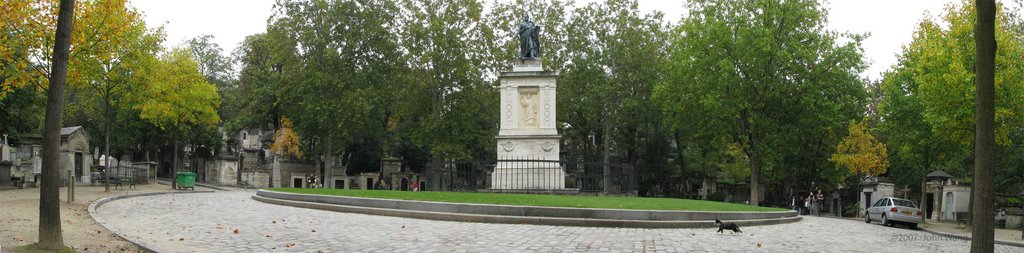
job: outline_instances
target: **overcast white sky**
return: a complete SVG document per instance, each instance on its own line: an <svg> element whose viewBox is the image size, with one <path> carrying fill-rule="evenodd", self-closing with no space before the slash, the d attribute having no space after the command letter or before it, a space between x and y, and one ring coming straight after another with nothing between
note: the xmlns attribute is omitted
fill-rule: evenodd
<svg viewBox="0 0 1024 253"><path fill-rule="evenodd" d="M144 13L147 25L154 27L166 23L167 39L166 46L178 45L187 39L203 34L215 35L215 41L229 53L248 35L265 31L266 22L270 15L274 0L131 0L131 4ZM945 4L960 1L948 0L833 0L826 3L830 10L828 27L833 30L872 34L864 43L865 59L871 66L862 76L876 79L895 62L896 54L900 52L902 46L910 41L914 27L927 11L932 17L941 14ZM644 13L656 10L665 13L665 19L675 23L683 14L682 0L639 0L639 7ZM578 2L591 2L595 0L578 0Z"/></svg>

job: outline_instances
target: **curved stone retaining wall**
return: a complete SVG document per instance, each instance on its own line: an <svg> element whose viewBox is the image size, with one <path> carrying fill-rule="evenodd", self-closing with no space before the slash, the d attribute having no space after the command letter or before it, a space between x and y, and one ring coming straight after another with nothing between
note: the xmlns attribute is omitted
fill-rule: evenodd
<svg viewBox="0 0 1024 253"><path fill-rule="evenodd" d="M765 225L799 221L800 218L795 211L753 212L728 212L643 210L543 207L453 203L367 198L289 193L260 190L253 198L259 201L276 204L335 211L440 220L475 222L557 225L615 227L673 228L696 227L713 227L715 219L733 222L746 226Z"/></svg>

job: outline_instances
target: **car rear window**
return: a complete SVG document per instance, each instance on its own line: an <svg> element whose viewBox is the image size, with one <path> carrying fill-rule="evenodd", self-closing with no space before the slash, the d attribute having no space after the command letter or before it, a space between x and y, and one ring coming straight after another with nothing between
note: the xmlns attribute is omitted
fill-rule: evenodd
<svg viewBox="0 0 1024 253"><path fill-rule="evenodd" d="M916 206L912 201L901 199L893 199L895 205L898 206L911 207L916 208Z"/></svg>

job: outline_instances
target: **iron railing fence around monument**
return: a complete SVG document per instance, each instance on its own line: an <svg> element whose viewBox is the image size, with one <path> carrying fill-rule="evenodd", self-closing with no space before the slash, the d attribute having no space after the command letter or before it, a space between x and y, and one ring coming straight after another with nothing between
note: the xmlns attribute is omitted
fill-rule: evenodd
<svg viewBox="0 0 1024 253"><path fill-rule="evenodd" d="M629 165L567 160L503 159L498 160L462 161L443 162L440 169L433 170L428 164L428 177L433 176L437 178L429 181L437 185L433 187L428 185L427 190L475 192L538 193L571 194L602 194L636 196L636 175L633 167Z"/></svg>

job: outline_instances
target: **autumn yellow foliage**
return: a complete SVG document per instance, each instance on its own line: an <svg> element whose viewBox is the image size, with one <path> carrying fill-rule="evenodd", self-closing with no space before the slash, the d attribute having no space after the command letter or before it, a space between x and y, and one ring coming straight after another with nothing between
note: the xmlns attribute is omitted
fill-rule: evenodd
<svg viewBox="0 0 1024 253"><path fill-rule="evenodd" d="M58 0L2 0L0 4L0 69L0 100L15 90L31 85L44 90L48 86L48 82L56 25L59 4ZM68 84L73 86L99 82L88 72L98 72L88 63L101 62L109 63L122 60L118 52L123 51L140 36L131 33L152 32L162 41L162 30L140 31L146 29L141 14L129 5L126 0L87 0L76 2L74 24L72 28L71 44L68 67Z"/></svg>
<svg viewBox="0 0 1024 253"><path fill-rule="evenodd" d="M829 160L839 166L848 168L851 174L860 174L872 176L876 176L883 173L888 169L889 165L887 158L887 149L885 144L878 141L867 129L865 120L860 122L851 121L849 128L849 135L846 137L837 145L835 153L831 155Z"/></svg>
<svg viewBox="0 0 1024 253"><path fill-rule="evenodd" d="M274 142L271 144L270 149L276 152L292 155L298 158L302 157L301 145L299 136L292 128L292 121L286 117L282 117L281 126L274 134Z"/></svg>

